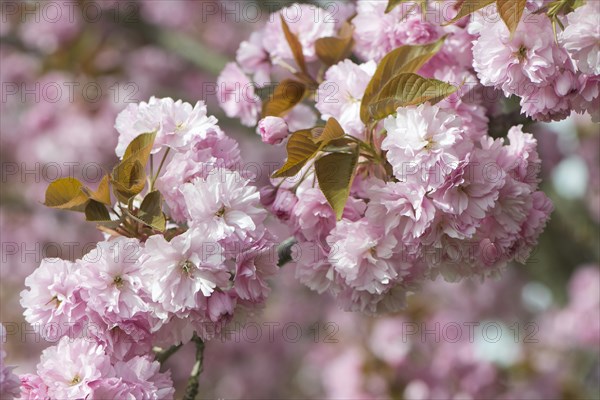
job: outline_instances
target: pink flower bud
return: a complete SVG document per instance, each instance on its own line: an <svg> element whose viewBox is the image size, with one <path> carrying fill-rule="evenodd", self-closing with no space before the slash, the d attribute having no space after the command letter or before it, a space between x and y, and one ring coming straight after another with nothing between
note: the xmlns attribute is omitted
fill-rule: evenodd
<svg viewBox="0 0 600 400"><path fill-rule="evenodd" d="M286 122L282 118L276 117L268 116L259 121L258 130L261 136L263 142L272 145L281 143L283 139L287 137L288 133L288 128Z"/></svg>

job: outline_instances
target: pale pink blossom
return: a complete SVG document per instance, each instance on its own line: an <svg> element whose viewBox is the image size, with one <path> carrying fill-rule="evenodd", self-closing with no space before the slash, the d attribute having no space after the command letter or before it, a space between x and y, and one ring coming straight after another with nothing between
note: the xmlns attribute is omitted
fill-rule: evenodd
<svg viewBox="0 0 600 400"><path fill-rule="evenodd" d="M378 61L389 52L403 45L422 45L435 41L440 37L441 29L433 23L429 22L418 7L412 2L401 4L396 7L389 13L384 13L388 2L375 0L359 0L356 9L357 14L352 21L355 28L354 32L355 50L358 55L365 60L373 60Z"/></svg>
<svg viewBox="0 0 600 400"><path fill-rule="evenodd" d="M153 97L147 103L131 104L117 116L115 127L119 133L119 141L115 151L118 157L122 157L128 144L138 136L144 133L156 132L156 137L153 148L154 154L164 146L181 149L188 145L195 136L204 137L209 130L214 127L217 121L215 117L207 115L207 110L204 102L198 101L194 106L181 100L175 101L169 97L160 99Z"/></svg>
<svg viewBox="0 0 600 400"><path fill-rule="evenodd" d="M93 398L95 385L104 378L115 374L110 359L105 353L103 347L91 341L84 339L70 339L64 336L56 345L44 350L40 358L40 362L37 367L37 372L47 387L48 397L58 399L72 399Z"/></svg>
<svg viewBox="0 0 600 400"><path fill-rule="evenodd" d="M138 313L143 313L149 311L149 306L145 300L146 294L143 289L142 284L141 266L139 259L143 250L143 244L137 239L121 237L101 242L78 262L78 267L81 274L81 285L84 289L82 296L88 308L113 321L129 319Z"/></svg>
<svg viewBox="0 0 600 400"><path fill-rule="evenodd" d="M20 376L21 385L21 389L20 398L23 400L45 400L49 399L48 394L48 388L41 378L37 375L33 374L25 374Z"/></svg>
<svg viewBox="0 0 600 400"><path fill-rule="evenodd" d="M394 252L398 243L393 235L386 235L383 230L372 224L366 219L355 221L341 220L326 239L331 249L328 260L349 286L361 291L366 291L370 293L380 294L387 290L399 273L395 270Z"/></svg>
<svg viewBox="0 0 600 400"><path fill-rule="evenodd" d="M234 282L234 288L236 293L240 299L249 301L255 303L260 303L264 301L269 294L270 290L266 279L274 275L278 270L275 244L272 238L267 235L236 256L236 270Z"/></svg>
<svg viewBox="0 0 600 400"><path fill-rule="evenodd" d="M325 239L336 224L336 220L334 212L321 191L317 188L312 188L304 191L298 198L298 201L294 207L292 212L291 221L294 227L296 234L311 241L319 241L325 244ZM353 198L349 198L346 204L343 216L347 219L356 220L360 218L365 209L365 205L363 201Z"/></svg>
<svg viewBox="0 0 600 400"><path fill-rule="evenodd" d="M321 113L324 121L332 117L336 118L346 133L359 138L363 138L365 126L360 117L360 107L362 98L365 90L371 78L375 72L377 65L373 60L360 65L354 64L351 60L346 59L330 67L325 74L325 79L319 86L317 93L317 100L316 107Z"/></svg>
<svg viewBox="0 0 600 400"><path fill-rule="evenodd" d="M585 74L594 75L600 75L600 4L596 1L590 0L570 13L566 15L567 23L564 30L560 34L559 38L560 42L567 51L571 57L576 63L579 70Z"/></svg>
<svg viewBox="0 0 600 400"><path fill-rule="evenodd" d="M185 199L189 219L194 227L198 227L215 240L220 240L228 237L235 236L242 239L258 230L266 216L266 211L260 206L259 193L254 186L250 186L248 180L244 178L237 172L220 169L216 169L205 178L197 178L192 182L184 184L181 191Z"/></svg>
<svg viewBox="0 0 600 400"><path fill-rule="evenodd" d="M24 280L26 289L21 292L21 305L25 308L24 315L26 320L39 332L46 338L58 339L62 335L76 335L82 328L86 320L86 305L81 298L81 277L78 269L78 265L71 262L55 258L46 258L34 272Z"/></svg>
<svg viewBox="0 0 600 400"><path fill-rule="evenodd" d="M223 257L220 246L215 242L208 241L204 235L198 231L191 230L174 238L168 243L162 235L153 235L146 242L142 262L143 283L155 303L155 311L162 320L168 316L158 312L176 313L183 315L190 310L199 307L196 298L196 294L201 293L204 297L208 297L214 292L215 288L227 286L228 275L223 266Z"/></svg>
<svg viewBox="0 0 600 400"><path fill-rule="evenodd" d="M244 72L249 74L253 74L253 79L259 86L263 86L269 82L271 69L272 68L267 50L263 46L263 37L264 35L262 31L255 31L250 36L248 40L241 42L241 43L236 53L236 61Z"/></svg>
<svg viewBox="0 0 600 400"><path fill-rule="evenodd" d="M421 237L433 220L436 210L433 202L427 196L424 188L416 185L394 182L381 182L370 187L370 200L366 212L366 217L374 224L383 227L386 234L396 234L400 242L406 243L411 239L417 239Z"/></svg>
<svg viewBox="0 0 600 400"><path fill-rule="evenodd" d="M247 76L236 63L228 63L220 74L217 81L217 98L221 107L229 118L239 118L242 124L246 126L255 126L261 110L261 101L255 93L254 86Z"/></svg>
<svg viewBox="0 0 600 400"><path fill-rule="evenodd" d="M455 145L462 135L460 118L454 114L426 103L416 107L412 106L398 109L396 115L388 117L383 121L387 134L380 147L387 152L387 157L393 168L395 176L402 181L407 179L408 170L412 170L414 166L421 170L427 170L435 166L439 162L443 167L455 165L458 161Z"/></svg>

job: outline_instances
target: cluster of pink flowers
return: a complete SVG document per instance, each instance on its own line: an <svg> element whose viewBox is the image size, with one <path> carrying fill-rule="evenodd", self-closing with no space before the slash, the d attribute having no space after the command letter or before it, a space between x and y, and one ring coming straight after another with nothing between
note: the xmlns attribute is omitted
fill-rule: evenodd
<svg viewBox="0 0 600 400"><path fill-rule="evenodd" d="M153 98L148 102L130 105L117 118L115 127L120 134L116 154L122 157L131 141L142 133L156 132L156 139L151 152L163 157L162 170L156 172L156 186L163 195L169 218L165 232L140 237L108 236L79 260L46 259L25 281L27 289L20 294L26 320L47 340L60 342L45 351L38 367L38 376L24 376L24 392L33 399L45 392L51 398L124 398L172 398L173 390L169 375L158 372L158 363L148 358L154 346L168 346L188 342L195 332L202 339L209 339L232 319L235 309L250 309L262 304L269 293L267 278L277 271L274 238L263 225L266 213L260 202L259 192L240 171L241 162L237 142L225 135L201 101L195 105L166 98Z"/></svg>
<svg viewBox="0 0 600 400"><path fill-rule="evenodd" d="M503 53L514 53L508 45L509 33L502 20L493 23L476 18L470 23L444 25L414 3L404 4L385 14L386 2L361 0L357 4L353 25L354 53L367 62L357 64L348 58L321 70L314 93L281 116L267 116L259 121L257 129L264 143L281 145L293 131L314 126L291 127L297 110L307 109L310 101L324 122L335 117L347 136L372 150L370 154L361 154L342 218L338 221L319 184L313 165L309 162L292 178L272 180L273 188L263 190L263 203L293 230L297 243L292 249L299 280L318 292L330 291L345 309L372 312L396 311L403 306L406 293L417 289L423 281L441 274L448 280L496 275L508 261L525 262L552 212L551 202L538 188L541 163L536 149L537 141L519 125L513 126L502 138L494 139L488 133L488 120L485 100L478 89L490 83L482 69L502 75L496 82L509 84L529 79L540 87L555 88L549 77L556 77L569 56L544 30L552 28L549 19L522 25L509 42L532 41L531 46L542 46L548 62L512 63L489 55L491 46L485 39L496 40ZM367 126L361 117L362 97L383 56L400 46L431 44L443 37L444 45L420 70L420 74L465 87L433 106L429 103L399 108L391 115L372 126ZM266 25L239 47L237 64L231 62L219 78L225 88L260 88L269 77L281 77L286 69L297 74L290 45L280 27L280 17L276 12ZM308 72L318 70L318 61L313 50L315 39L330 35L333 28L326 19L314 19L314 10L306 8L301 18L288 19L288 8L279 13L300 41ZM225 111L249 126L255 123L262 103L253 91L251 100L240 92L225 90L220 97ZM261 79L253 85L247 73L261 71Z"/></svg>
<svg viewBox="0 0 600 400"><path fill-rule="evenodd" d="M542 14L537 14L535 2L531 2L525 10L516 31L511 34L504 23L495 12L495 5L490 6L477 13L473 21L469 26L469 32L477 36L473 47L474 67L482 84L502 90L505 96L515 95L521 98L520 105L524 114L538 121L560 120L566 118L573 111L580 113L589 112L597 123L600 119L600 85L599 52L600 29L597 23L600 16L600 5L595 1L589 1L565 17L565 29L555 36L550 19Z"/></svg>
<svg viewBox="0 0 600 400"><path fill-rule="evenodd" d="M319 292L330 290L346 309L374 312L394 311L402 307L405 291L414 289L426 278L441 274L450 281L475 276L491 276L509 260L526 261L553 208L550 201L537 187L540 164L533 135L523 133L519 125L508 132L509 143L483 135L478 142L468 138L461 126L464 122L455 114L436 106L424 105L401 109L383 122L387 133L381 144L393 169L393 175L388 181L364 174L357 176L341 221L336 223L334 214L320 190L314 188L314 176L304 180L296 190L295 199L284 204L288 208L289 222L299 242L297 258L297 273L300 280ZM290 191L279 188L289 197Z"/></svg>

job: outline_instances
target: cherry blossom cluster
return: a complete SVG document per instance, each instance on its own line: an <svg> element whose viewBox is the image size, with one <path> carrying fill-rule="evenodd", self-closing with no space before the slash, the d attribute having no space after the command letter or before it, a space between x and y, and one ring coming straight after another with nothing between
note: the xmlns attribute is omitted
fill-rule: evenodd
<svg viewBox="0 0 600 400"><path fill-rule="evenodd" d="M26 288L20 296L26 319L44 339L58 343L43 352L36 374L21 376L25 398L172 398L174 393L169 372L159 372L160 363L152 358L153 350L188 342L194 335L207 341L232 319L235 310L249 310L263 303L269 292L266 279L277 271L273 237L262 224L267 213L260 203L260 196L250 179L239 172L240 156L237 142L225 135L202 102L191 104L166 98L152 98L147 102L130 105L118 115L115 126L120 135L116 153L125 163L131 155L138 139L149 132L154 135L149 157L162 156L159 168L151 161L148 193L135 195L124 205L119 198L112 208L111 220L98 222L106 237L83 257L75 261L47 258L25 281ZM162 196L153 220L144 219L151 209L144 206L156 188ZM118 177L112 172L113 187L119 185ZM163 228L155 220L165 220Z"/></svg>
<svg viewBox="0 0 600 400"><path fill-rule="evenodd" d="M311 7L297 4L272 15L264 27L253 33L238 49L236 63L229 63L219 78L219 100L227 115L256 128L265 144L287 146L289 165L307 148L304 141L298 146L297 131L310 130L315 137L335 119L345 135L330 146L319 147L292 176L272 178L272 186L261 190L261 201L293 230L296 242L291 251L299 280L318 292L331 292L344 309L378 313L402 309L407 292L416 291L423 282L441 275L452 282L463 278L495 276L510 261L526 262L554 207L538 186L541 163L535 138L518 123L494 139L488 131L490 105L482 94L483 86L505 81L520 87L527 78L539 90L563 90L555 83L565 74L565 63L572 63L572 82L582 82L588 77L575 69L574 55L563 44L570 31L568 26L555 43L550 19L525 11L523 18L540 18L539 23L522 23L512 37L501 18L492 23L479 17L448 24L458 10L437 21L422 5L428 2L410 2L386 11L386 2L358 0L351 20L352 8L332 21ZM364 97L375 79L385 79L379 64L396 49L443 43L417 70L421 76L455 84L459 88L453 94L394 108L386 117L364 120ZM315 168L321 154L358 152L343 211L336 217L332 198L325 193L331 186ZM281 81L280 88L291 74L306 88L301 100L279 101L277 87L270 98L257 95L271 83ZM330 66L319 51L320 41L332 37L349 45L357 58L346 56ZM572 100L563 108L546 101L548 113L565 117L570 110L582 112L591 107L575 105L585 97L566 88ZM524 106L522 112L540 120L544 110L534 111ZM537 60L535 46L543 46L545 68ZM494 58L496 47L512 58ZM485 70L500 76L495 82L488 80ZM270 112L276 99L283 109ZM344 167L332 163L331 175ZM578 54L581 61L593 52ZM324 122L314 125L315 114ZM488 36L497 42L486 44ZM571 14L566 17L578 26ZM518 51L522 43L528 50Z"/></svg>
<svg viewBox="0 0 600 400"><path fill-rule="evenodd" d="M515 32L511 33L496 13L495 5L488 7L476 13L468 28L468 32L476 36L473 47L473 66L482 84L502 90L505 96L519 95L522 112L537 121L561 120L569 116L572 110L578 113L588 112L596 123L600 121L600 29L598 22L600 15L600 2L590 1L565 16L560 17L565 28L555 35L551 20L545 15L537 13L539 1L529 1L521 20Z"/></svg>

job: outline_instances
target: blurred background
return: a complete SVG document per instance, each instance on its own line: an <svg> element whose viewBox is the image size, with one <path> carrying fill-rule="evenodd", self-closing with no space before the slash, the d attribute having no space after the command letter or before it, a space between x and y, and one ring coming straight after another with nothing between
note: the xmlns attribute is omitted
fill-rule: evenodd
<svg viewBox="0 0 600 400"><path fill-rule="evenodd" d="M272 282L273 292L263 312L233 324L228 340L215 339L207 345L204 373L201 379L201 398L279 399L283 398L380 399L591 399L600 397L600 155L600 133L587 117L575 116L559 123L527 125L526 131L535 133L543 163L543 189L556 205L552 218L527 265L510 265L500 279L494 281L451 283L438 281L428 284L421 293L412 296L404 313L374 318L340 311L326 295L317 295L294 280L294 264L287 264ZM73 176L94 186L116 161L114 150L118 138L113 125L117 113L132 102L147 101L150 96L180 98L191 103L204 99L226 133L239 140L245 162L282 161L284 150L262 145L257 134L224 116L210 87L226 62L234 59L237 46L274 11L291 3L286 1L136 0L62 1L1 1L0 76L2 87L0 134L2 174L0 201L1 268L0 273L0 319L7 330L7 364L17 365L17 373L33 372L41 350L49 345L33 333L23 320L19 297L26 278L44 257L80 258L102 237L92 224L85 223L80 215L47 209L41 204L46 186L60 176ZM193 351L184 349L167 362L180 394L193 363ZM320 5L331 10L348 5L343 1L319 1ZM273 229L286 232L273 221Z"/></svg>

